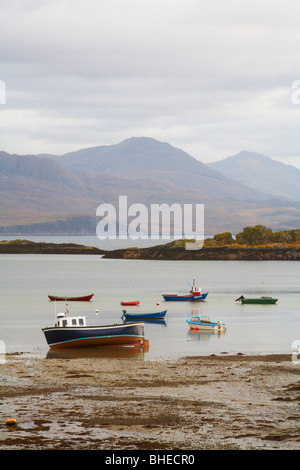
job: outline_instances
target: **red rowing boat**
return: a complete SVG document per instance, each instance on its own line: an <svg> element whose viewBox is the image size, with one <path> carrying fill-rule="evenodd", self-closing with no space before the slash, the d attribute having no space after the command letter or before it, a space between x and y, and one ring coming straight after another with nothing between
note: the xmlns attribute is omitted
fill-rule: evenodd
<svg viewBox="0 0 300 470"><path fill-rule="evenodd" d="M94 295L95 294L92 294L90 295L78 297L70 297L54 296L48 295L49 299L52 301L90 301Z"/></svg>
<svg viewBox="0 0 300 470"><path fill-rule="evenodd" d="M138 301L123 301L122 300L121 305L127 306L134 305L139 305L140 301L136 300Z"/></svg>

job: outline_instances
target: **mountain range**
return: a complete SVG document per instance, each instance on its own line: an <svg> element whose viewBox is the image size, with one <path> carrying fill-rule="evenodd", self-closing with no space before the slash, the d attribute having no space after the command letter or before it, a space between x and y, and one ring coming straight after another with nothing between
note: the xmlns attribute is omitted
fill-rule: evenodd
<svg viewBox="0 0 300 470"><path fill-rule="evenodd" d="M292 165L288 165L257 153L243 151L235 155L213 163L209 163L208 166L220 172L227 177L240 182L249 187L260 191L263 189L264 193L271 195L298 201L300 201L300 170Z"/></svg>
<svg viewBox="0 0 300 470"><path fill-rule="evenodd" d="M116 145L91 147L59 156L50 154L30 155L18 155L0 152L0 233L95 233L97 205L106 202L117 205L119 195L127 195L129 204L142 203L149 207L151 203L180 203L205 204L205 233L240 230L247 225L264 224L274 229L299 228L300 212L300 172L297 168L285 165L265 156L244 152L212 164L204 164L187 153L169 144L146 137L132 137Z"/></svg>

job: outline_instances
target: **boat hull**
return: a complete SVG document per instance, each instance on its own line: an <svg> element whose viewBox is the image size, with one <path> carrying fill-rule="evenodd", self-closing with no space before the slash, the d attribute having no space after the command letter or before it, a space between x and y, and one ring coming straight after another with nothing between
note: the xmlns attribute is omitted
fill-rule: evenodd
<svg viewBox="0 0 300 470"><path fill-rule="evenodd" d="M244 304L274 304L276 303L278 299L272 298L265 299L263 298L255 298L249 299L251 298L244 298L246 299L241 299L241 303Z"/></svg>
<svg viewBox="0 0 300 470"><path fill-rule="evenodd" d="M187 321L188 325L189 324L190 329L195 330L203 331L218 332L222 332L226 330L225 324L219 325L217 323L213 323L213 322L209 324L194 323L188 320Z"/></svg>
<svg viewBox="0 0 300 470"><path fill-rule="evenodd" d="M90 301L94 295L95 294L92 294L90 295L78 297L64 297L48 295L50 301Z"/></svg>
<svg viewBox="0 0 300 470"><path fill-rule="evenodd" d="M130 306L139 305L140 301L123 301L122 300L121 305L126 306Z"/></svg>
<svg viewBox="0 0 300 470"><path fill-rule="evenodd" d="M86 347L128 345L140 345L144 340L144 325L142 322L138 322L127 325L123 324L98 326L74 327L52 327L42 329L50 349L75 348Z"/></svg>
<svg viewBox="0 0 300 470"><path fill-rule="evenodd" d="M137 319L143 320L147 320L164 319L167 312L167 310L164 311L151 313L138 313L134 314L126 313L123 314L123 317L128 320L139 320Z"/></svg>
<svg viewBox="0 0 300 470"><path fill-rule="evenodd" d="M219 328L218 326L202 325L190 325L190 329L193 330L216 332L221 331L225 331L225 328L223 327Z"/></svg>
<svg viewBox="0 0 300 470"><path fill-rule="evenodd" d="M164 300L169 301L201 301L205 300L208 294L209 293L202 293L204 294L194 295L189 295L191 294L185 295L173 295L163 294L163 296Z"/></svg>

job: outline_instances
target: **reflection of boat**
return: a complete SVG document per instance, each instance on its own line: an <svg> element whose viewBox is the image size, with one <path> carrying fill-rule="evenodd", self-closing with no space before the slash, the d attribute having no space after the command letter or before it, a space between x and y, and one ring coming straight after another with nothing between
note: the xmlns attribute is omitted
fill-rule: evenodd
<svg viewBox="0 0 300 470"><path fill-rule="evenodd" d="M90 301L94 295L95 294L89 294L91 295L83 296L73 297L69 297L65 296L65 297L60 296L56 296L48 295L48 296L51 301Z"/></svg>
<svg viewBox="0 0 300 470"><path fill-rule="evenodd" d="M158 312L148 313L127 313L124 309L123 312L122 319L123 317L127 320L160 320L164 319L167 312L167 310L162 311Z"/></svg>
<svg viewBox="0 0 300 470"><path fill-rule="evenodd" d="M139 305L140 301L136 300L138 301L122 301L121 304L122 305L126 306Z"/></svg>
<svg viewBox="0 0 300 470"><path fill-rule="evenodd" d="M190 328L188 331L187 336L189 340L190 341L194 341L194 342L198 341L205 342L210 341L213 337L217 336L221 336L221 335L226 332L222 331L207 330L195 330Z"/></svg>
<svg viewBox="0 0 300 470"><path fill-rule="evenodd" d="M123 346L113 346L90 348L65 348L60 350L58 349L49 349L46 358L49 359L53 358L62 359L74 359L78 358L93 359L97 358L122 359L144 359L144 353L149 352L149 344L145 343L143 347Z"/></svg>
<svg viewBox="0 0 300 470"><path fill-rule="evenodd" d="M225 324L220 321L216 322L211 322L210 318L207 316L192 316L191 318L186 320L190 327L190 329L208 331L209 331L221 332L226 330Z"/></svg>
<svg viewBox="0 0 300 470"><path fill-rule="evenodd" d="M266 296L263 296L259 298L245 298L243 295L236 299L236 301L240 301L243 304L275 304L278 300L279 299Z"/></svg>
<svg viewBox="0 0 300 470"><path fill-rule="evenodd" d="M72 317L63 313L57 315L58 320L54 327L48 327L42 329L48 344L51 349L87 347L102 346L131 345L140 346L144 345L146 341L144 337L144 325L141 321L129 324L120 324L97 326L86 326L86 317L82 316Z"/></svg>
<svg viewBox="0 0 300 470"><path fill-rule="evenodd" d="M201 288L195 286L195 276L193 279L193 284L189 294L184 295L180 295L176 293L168 293L162 294L164 298L164 300L169 301L198 301L205 300L208 294L209 293L201 293Z"/></svg>

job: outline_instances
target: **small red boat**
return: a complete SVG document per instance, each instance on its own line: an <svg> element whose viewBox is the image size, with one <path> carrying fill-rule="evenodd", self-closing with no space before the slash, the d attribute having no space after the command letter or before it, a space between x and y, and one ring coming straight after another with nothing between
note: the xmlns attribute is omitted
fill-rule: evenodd
<svg viewBox="0 0 300 470"><path fill-rule="evenodd" d="M126 306L139 305L140 301L136 300L138 301L122 301L121 304L122 305Z"/></svg>
<svg viewBox="0 0 300 470"><path fill-rule="evenodd" d="M64 296L66 297L48 295L50 301L90 301L94 295L95 294L92 294L90 295L78 297L70 297Z"/></svg>

